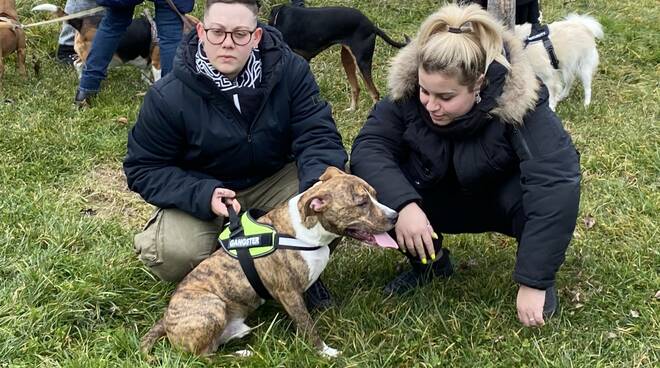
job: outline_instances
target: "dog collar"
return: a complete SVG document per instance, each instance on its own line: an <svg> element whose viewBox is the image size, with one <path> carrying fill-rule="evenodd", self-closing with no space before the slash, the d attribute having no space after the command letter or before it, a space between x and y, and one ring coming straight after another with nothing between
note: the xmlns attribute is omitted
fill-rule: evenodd
<svg viewBox="0 0 660 368"><path fill-rule="evenodd" d="M8 24L12 27L9 29L15 32L17 28L21 28L21 27L20 23L19 23L13 19L6 16L0 16L0 23L10 23ZM6 14L4 13L3 13L1 14Z"/></svg>

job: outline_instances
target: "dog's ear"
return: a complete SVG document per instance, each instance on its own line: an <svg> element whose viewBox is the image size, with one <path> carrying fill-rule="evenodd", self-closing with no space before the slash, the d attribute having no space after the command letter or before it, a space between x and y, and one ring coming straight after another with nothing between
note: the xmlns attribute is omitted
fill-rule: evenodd
<svg viewBox="0 0 660 368"><path fill-rule="evenodd" d="M346 175L344 172L332 166L328 166L330 167L327 167L324 173L319 178L320 181L323 181L328 180L333 177L340 175Z"/></svg>
<svg viewBox="0 0 660 368"><path fill-rule="evenodd" d="M317 213L322 212L326 209L330 202L330 194L318 194L313 196L309 199L305 205L305 216L312 216Z"/></svg>
<svg viewBox="0 0 660 368"><path fill-rule="evenodd" d="M73 27L73 28L79 32L81 33L83 20L80 18L75 18L67 21L65 22L67 23Z"/></svg>

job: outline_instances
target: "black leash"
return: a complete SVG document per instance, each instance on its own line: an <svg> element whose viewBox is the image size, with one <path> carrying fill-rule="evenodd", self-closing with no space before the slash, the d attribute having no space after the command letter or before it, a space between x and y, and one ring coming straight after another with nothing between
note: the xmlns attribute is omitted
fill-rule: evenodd
<svg viewBox="0 0 660 368"><path fill-rule="evenodd" d="M538 41L542 41L545 48L549 56L552 65L554 69L559 69L559 62L553 47L552 43L549 38L549 29L548 25L540 25L535 23L532 26L530 34L527 38L524 43L525 49L528 45L530 43Z"/></svg>

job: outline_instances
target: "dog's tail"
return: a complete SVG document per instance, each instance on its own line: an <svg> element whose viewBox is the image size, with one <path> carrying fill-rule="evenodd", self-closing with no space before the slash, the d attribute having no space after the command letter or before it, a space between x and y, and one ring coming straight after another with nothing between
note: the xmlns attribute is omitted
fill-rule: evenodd
<svg viewBox="0 0 660 368"><path fill-rule="evenodd" d="M67 15L62 8L58 7L57 5L51 4L45 3L47 4L41 4L36 6L31 9L31 11L41 11L53 13L55 16L60 17L65 16Z"/></svg>
<svg viewBox="0 0 660 368"><path fill-rule="evenodd" d="M581 24L590 31L595 38L600 39L604 38L604 34L602 26L595 18L591 16L586 14L582 15L576 13L572 13L567 15L565 19L567 21L573 21Z"/></svg>
<svg viewBox="0 0 660 368"><path fill-rule="evenodd" d="M375 31L375 33L379 36L386 42L392 46L397 48L401 48L406 46L410 41L410 38L407 36L405 36L405 41L401 43L396 41L391 38L382 30L375 26L374 25Z"/></svg>
<svg viewBox="0 0 660 368"><path fill-rule="evenodd" d="M162 318L141 338L140 349L141 353L145 356L149 356L150 353L155 343L162 337L166 335L166 329L165 327L164 318Z"/></svg>

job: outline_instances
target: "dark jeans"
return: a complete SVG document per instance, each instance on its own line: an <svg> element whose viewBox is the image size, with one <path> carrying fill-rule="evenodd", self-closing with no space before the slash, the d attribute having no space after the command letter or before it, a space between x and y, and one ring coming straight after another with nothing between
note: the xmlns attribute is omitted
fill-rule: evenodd
<svg viewBox="0 0 660 368"><path fill-rule="evenodd" d="M100 84L107 76L107 69L125 31L132 21L134 8L108 8L98 28L80 80L79 89L88 92L97 92L100 88ZM178 16L168 5L165 0L154 0L155 10L155 20L157 28L160 49L161 71L161 76L165 76L172 68L175 53L182 36L183 23Z"/></svg>
<svg viewBox="0 0 660 368"><path fill-rule="evenodd" d="M538 0L534 0L532 1L524 1L516 2L516 11L515 18L516 16L515 24L534 23L538 23L539 21L540 11L539 7Z"/></svg>
<svg viewBox="0 0 660 368"><path fill-rule="evenodd" d="M522 193L519 174L516 174L486 193L468 194L460 190L454 185L444 188L435 188L431 191L425 192L420 192L423 198L422 208L426 214L433 228L442 240L441 233L451 234L496 232L514 237L519 241L523 231L526 220L522 204ZM440 241L435 243L437 251L441 244Z"/></svg>

